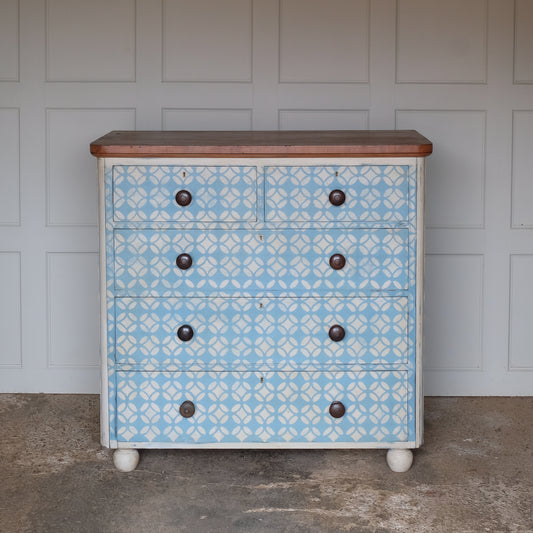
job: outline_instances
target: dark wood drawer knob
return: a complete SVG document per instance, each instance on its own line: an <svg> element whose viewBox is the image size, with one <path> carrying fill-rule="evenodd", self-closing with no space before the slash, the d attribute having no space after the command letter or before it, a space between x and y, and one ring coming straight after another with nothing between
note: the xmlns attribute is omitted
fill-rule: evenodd
<svg viewBox="0 0 533 533"><path fill-rule="evenodd" d="M185 342L189 341L193 338L194 334L194 330L193 329L190 325L186 324L181 326L180 326L177 331L177 335L179 339Z"/></svg>
<svg viewBox="0 0 533 533"><path fill-rule="evenodd" d="M345 407L342 402L338 401L335 401L331 403L329 410L330 415L334 418L341 418L345 413Z"/></svg>
<svg viewBox="0 0 533 533"><path fill-rule="evenodd" d="M183 207L187 206L191 203L192 199L192 196L190 192L186 190L181 190L176 193L175 199L177 204Z"/></svg>
<svg viewBox="0 0 533 533"><path fill-rule="evenodd" d="M337 206L344 204L346 197L345 198L345 193L341 190L336 189L336 190L331 191L329 195L329 200L332 205Z"/></svg>
<svg viewBox="0 0 533 533"><path fill-rule="evenodd" d="M340 270L341 269L345 266L346 262L345 257L341 254L334 254L329 258L329 263L332 268L336 270Z"/></svg>
<svg viewBox="0 0 533 533"><path fill-rule="evenodd" d="M180 409L179 410L181 415L185 418L189 418L193 416L195 412L195 407L193 402L188 400L186 400L180 405Z"/></svg>
<svg viewBox="0 0 533 533"><path fill-rule="evenodd" d="M176 262L177 265L180 269L185 270L191 267L192 265L192 258L189 254L185 253L178 255Z"/></svg>
<svg viewBox="0 0 533 533"><path fill-rule="evenodd" d="M345 332L344 328L340 325L334 325L330 327L329 332L329 336L332 341L337 342L341 341L343 340L345 336Z"/></svg>

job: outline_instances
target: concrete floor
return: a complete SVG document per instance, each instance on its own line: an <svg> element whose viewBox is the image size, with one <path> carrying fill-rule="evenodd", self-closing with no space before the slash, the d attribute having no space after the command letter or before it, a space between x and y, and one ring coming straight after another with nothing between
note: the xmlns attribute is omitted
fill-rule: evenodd
<svg viewBox="0 0 533 533"><path fill-rule="evenodd" d="M3 447L0 459L0 532L92 533L179 532L253 533L294 532L318 533L341 532L374 533L533 532L533 398L427 398L425 403L426 443L415 455L415 464L407 474L394 474L386 467L383 450L340 451L144 451L136 471L126 474L115 471L110 452L98 446L98 396L90 395L0 395L0 433Z"/></svg>

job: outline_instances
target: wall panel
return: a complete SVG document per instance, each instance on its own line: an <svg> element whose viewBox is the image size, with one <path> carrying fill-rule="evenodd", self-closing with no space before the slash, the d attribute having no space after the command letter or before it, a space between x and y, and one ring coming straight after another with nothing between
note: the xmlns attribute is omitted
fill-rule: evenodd
<svg viewBox="0 0 533 533"><path fill-rule="evenodd" d="M279 77L281 82L358 82L363 83L368 82L369 0L280 0L280 68Z"/></svg>
<svg viewBox="0 0 533 533"><path fill-rule="evenodd" d="M512 143L513 149L512 172L512 225L516 228L533 228L533 150L533 110L529 111L515 111L513 114L513 132Z"/></svg>
<svg viewBox="0 0 533 533"><path fill-rule="evenodd" d="M427 161L427 208L426 226L432 228L481 228L484 224L485 153L485 137L486 117L484 111L410 110L399 110L396 114L396 126L400 129L417 129L430 138L438 148Z"/></svg>
<svg viewBox="0 0 533 533"><path fill-rule="evenodd" d="M18 81L19 75L19 0L3 0L0 4L0 81Z"/></svg>
<svg viewBox="0 0 533 533"><path fill-rule="evenodd" d="M2 163L0 167L0 225L18 225L20 222L20 126L19 109L0 109L0 160Z"/></svg>
<svg viewBox="0 0 533 533"><path fill-rule="evenodd" d="M424 313L424 334L425 338L424 353L424 368L428 370L480 370L482 366L483 288L483 273L484 265L482 256L466 255L430 254L426 256L425 302Z"/></svg>
<svg viewBox="0 0 533 533"><path fill-rule="evenodd" d="M2 339L0 347L0 368L17 367L22 367L22 344L21 297L21 260L19 252L0 252L0 272L3 274L0 277L0 338Z"/></svg>
<svg viewBox="0 0 533 533"><path fill-rule="evenodd" d="M397 81L401 83L486 83L487 53L486 41L487 37L488 0L448 0L444 2L438 0L397 0Z"/></svg>
<svg viewBox="0 0 533 533"><path fill-rule="evenodd" d="M250 130L252 125L252 110L248 109L163 109L162 114L163 130L170 130Z"/></svg>
<svg viewBox="0 0 533 533"><path fill-rule="evenodd" d="M378 129L415 128L434 142L434 153L427 160L425 247L427 254L425 353L426 394L533 394L531 350L529 340L533 223L533 36L533 0L192 0L1 0L0 5L0 270L0 336L4 339L0 353L0 391L98 392L95 267L98 249L96 161L89 153L89 142L113 129Z"/></svg>
<svg viewBox="0 0 533 533"><path fill-rule="evenodd" d="M510 326L509 353L509 368L516 371L525 370L533 370L533 352L531 338L531 332L533 321L533 255L511 255L510 316L509 320Z"/></svg>
<svg viewBox="0 0 533 533"><path fill-rule="evenodd" d="M89 2L66 0L46 0L46 69L48 81L79 81L86 82L135 81L135 0L93 0Z"/></svg>
<svg viewBox="0 0 533 533"><path fill-rule="evenodd" d="M184 0L164 0L163 29L163 80L169 82L193 82L197 81L218 82L251 82L252 34L251 22L252 6L251 0L196 0L192 2Z"/></svg>
<svg viewBox="0 0 533 533"><path fill-rule="evenodd" d="M49 225L97 225L97 184L95 178L95 160L90 154L88 148L90 142L100 136L102 131L108 131L112 129L135 129L135 111L131 109L47 109L47 169L48 201L47 220Z"/></svg>
<svg viewBox="0 0 533 533"><path fill-rule="evenodd" d="M524 83L533 84L533 55L530 50L533 50L533 0L515 0L515 38L514 61L514 79L515 83Z"/></svg>
<svg viewBox="0 0 533 533"><path fill-rule="evenodd" d="M279 111L279 129L284 130L307 130L356 129L368 129L369 119L368 111L364 110L295 110L283 109Z"/></svg>
<svg viewBox="0 0 533 533"><path fill-rule="evenodd" d="M99 362L99 340L98 253L59 253L53 252L47 254L48 336L48 366L53 367L97 366Z"/></svg>

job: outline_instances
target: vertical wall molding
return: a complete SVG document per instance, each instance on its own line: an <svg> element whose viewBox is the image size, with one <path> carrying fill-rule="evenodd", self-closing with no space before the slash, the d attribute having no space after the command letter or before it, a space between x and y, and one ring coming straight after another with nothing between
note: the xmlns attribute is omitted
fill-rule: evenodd
<svg viewBox="0 0 533 533"><path fill-rule="evenodd" d="M509 316L508 363L508 370L516 372L525 371L533 371L533 352L531 346L531 326L533 322L533 308L531 304L533 300L533 280L531 274L533 270L533 254L510 254L509 283ZM518 263L526 263L520 267Z"/></svg>
<svg viewBox="0 0 533 533"><path fill-rule="evenodd" d="M0 159L1 163L0 170L0 226L20 226L21 220L21 212L20 139L20 108L4 108L0 107Z"/></svg>
<svg viewBox="0 0 533 533"><path fill-rule="evenodd" d="M20 82L20 0L2 0L0 7L0 82Z"/></svg>
<svg viewBox="0 0 533 533"><path fill-rule="evenodd" d="M433 254L426 254L426 288L424 310L424 332L426 339L424 351L425 355L424 366L426 370L447 372L452 371L471 371L482 372L484 368L483 351L484 300L485 258L480 254ZM439 263L444 264L444 269Z"/></svg>
<svg viewBox="0 0 533 533"><path fill-rule="evenodd" d="M99 328L98 317L99 313L98 294L98 252L48 252L46 256L47 282L47 368L82 368L99 366Z"/></svg>
<svg viewBox="0 0 533 533"><path fill-rule="evenodd" d="M0 281L0 335L2 339L0 354L0 369L21 369L23 365L22 350L23 343L22 330L22 293L21 252L0 251L0 270L2 274Z"/></svg>
<svg viewBox="0 0 533 533"><path fill-rule="evenodd" d="M533 11L530 0L514 0L514 18L513 79L513 84L533 84L533 61L531 51L533 48L533 36L531 29L533 22Z"/></svg>

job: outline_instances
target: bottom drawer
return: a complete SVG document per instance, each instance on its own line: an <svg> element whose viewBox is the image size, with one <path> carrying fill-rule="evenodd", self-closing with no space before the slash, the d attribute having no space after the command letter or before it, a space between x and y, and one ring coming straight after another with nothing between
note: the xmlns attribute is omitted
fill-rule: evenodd
<svg viewBox="0 0 533 533"><path fill-rule="evenodd" d="M344 443L403 442L408 438L408 392L407 371L354 372L120 372L116 373L117 385L117 441L132 443L174 443L178 444L223 443ZM331 402L341 402L346 410L341 418L334 418L330 413ZM192 402L195 411L189 418L180 414L180 407L184 402Z"/></svg>

